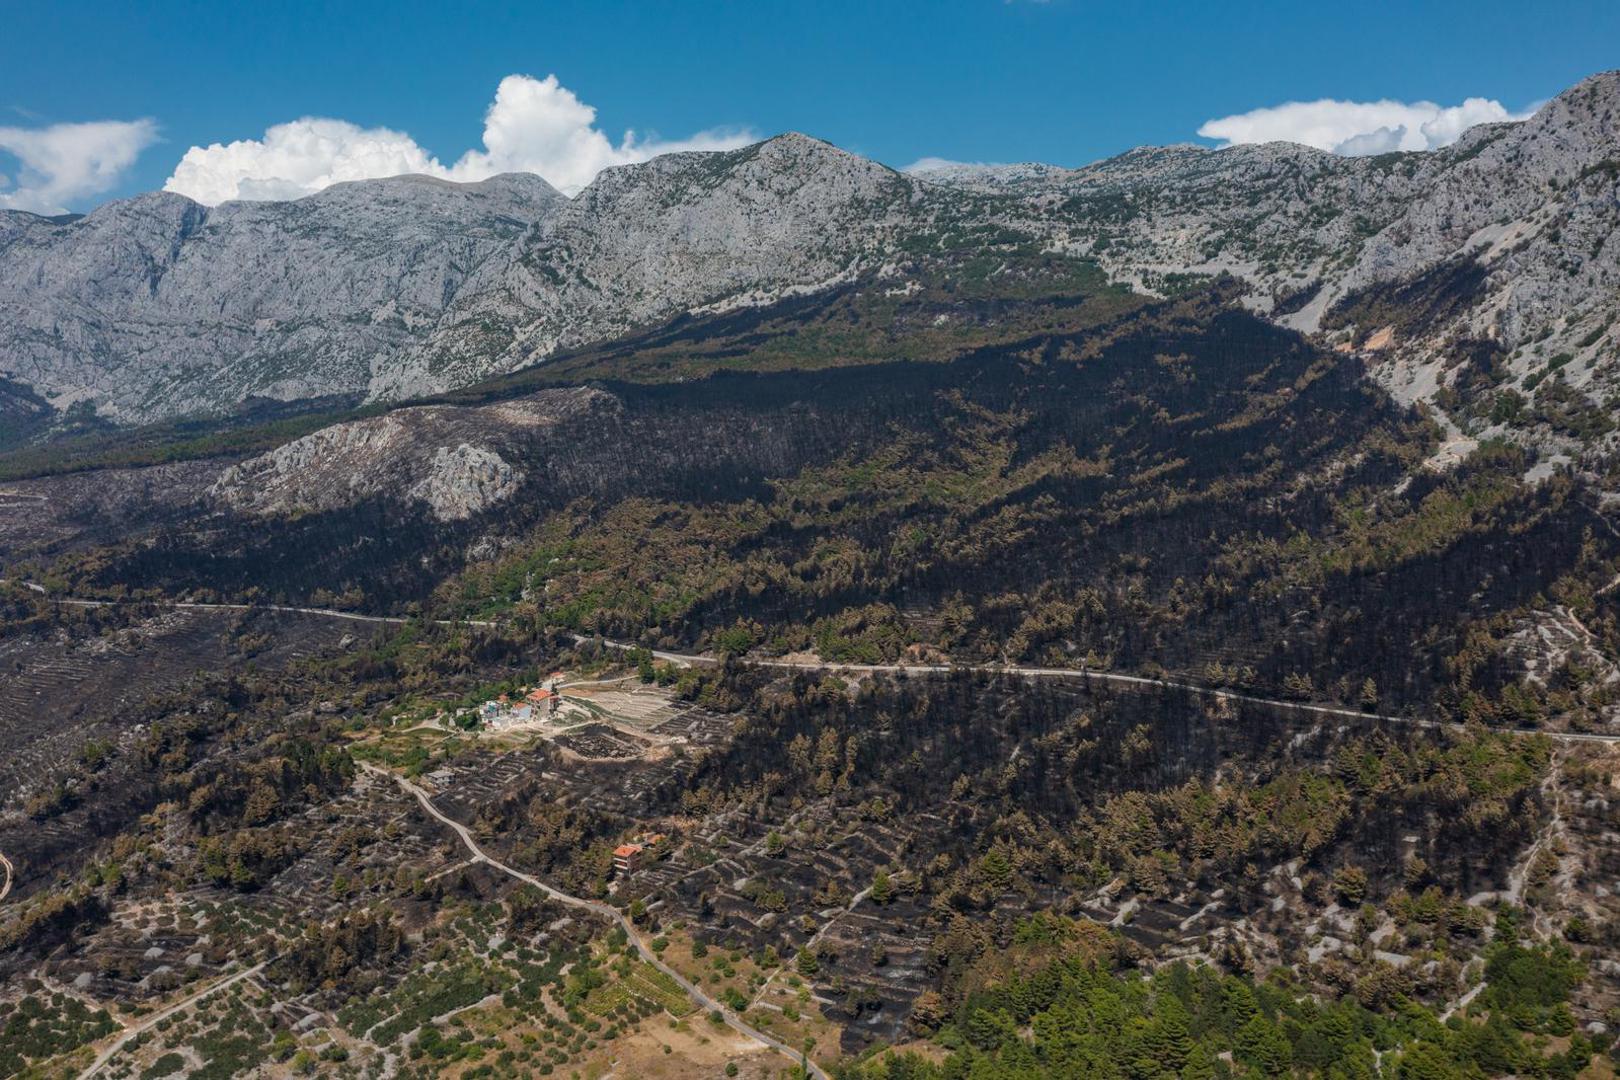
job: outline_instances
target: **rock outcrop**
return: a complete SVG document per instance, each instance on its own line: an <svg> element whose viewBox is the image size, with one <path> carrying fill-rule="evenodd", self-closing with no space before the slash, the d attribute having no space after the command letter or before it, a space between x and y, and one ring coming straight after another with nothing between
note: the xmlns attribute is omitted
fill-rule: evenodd
<svg viewBox="0 0 1620 1080"><path fill-rule="evenodd" d="M533 434L616 404L611 395L592 389L544 390L515 401L479 407L430 406L399 409L379 417L333 425L225 469L210 489L210 496L232 509L258 514L291 514L341 509L369 499L399 499L422 503L438 521L463 521L515 495L525 479L524 469L512 463L514 445L523 453L532 452Z"/></svg>

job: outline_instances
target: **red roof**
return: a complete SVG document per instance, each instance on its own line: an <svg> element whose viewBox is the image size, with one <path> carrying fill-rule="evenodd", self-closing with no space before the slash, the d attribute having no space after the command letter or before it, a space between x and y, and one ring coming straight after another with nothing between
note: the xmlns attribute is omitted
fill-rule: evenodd
<svg viewBox="0 0 1620 1080"><path fill-rule="evenodd" d="M642 849L641 845L627 843L616 848L613 853L615 857L628 857L640 853Z"/></svg>
<svg viewBox="0 0 1620 1080"><path fill-rule="evenodd" d="M536 688L526 695L527 700L537 703L546 700L554 696L551 691L543 688Z"/></svg>

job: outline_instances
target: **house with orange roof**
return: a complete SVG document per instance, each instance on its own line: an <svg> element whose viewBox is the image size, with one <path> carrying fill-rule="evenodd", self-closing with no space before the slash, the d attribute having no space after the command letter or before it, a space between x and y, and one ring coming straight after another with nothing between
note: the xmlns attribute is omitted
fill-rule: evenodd
<svg viewBox="0 0 1620 1080"><path fill-rule="evenodd" d="M643 845L635 843L624 843L613 850L613 864L616 874L626 874L631 873L640 868L644 851Z"/></svg>

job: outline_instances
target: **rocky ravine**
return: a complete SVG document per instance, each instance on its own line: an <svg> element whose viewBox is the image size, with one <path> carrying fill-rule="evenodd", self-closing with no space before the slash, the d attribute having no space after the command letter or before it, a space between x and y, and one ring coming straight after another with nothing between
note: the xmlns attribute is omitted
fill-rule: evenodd
<svg viewBox="0 0 1620 1080"><path fill-rule="evenodd" d="M254 394L289 399L333 393L390 400L464 384L691 311L757 304L855 279L925 275L940 237L983 226L1098 260L1115 278L1152 293L1179 285L1178 275L1230 273L1251 283L1250 307L1331 344L1367 351L1380 382L1404 400L1435 402L1462 441L1503 433L1566 453L1612 439L1620 289L1620 73L1586 79L1523 123L1478 127L1446 151L1347 159L1292 145L1145 148L1077 171L1037 165L948 169L910 177L803 136L787 135L731 153L675 155L608 171L571 201L534 176L507 176L464 187L415 177L342 185L294 203L231 203L211 210L164 193L107 205L72 223L0 212L0 373L34 388L59 408L84 400L123 423L224 409Z"/></svg>

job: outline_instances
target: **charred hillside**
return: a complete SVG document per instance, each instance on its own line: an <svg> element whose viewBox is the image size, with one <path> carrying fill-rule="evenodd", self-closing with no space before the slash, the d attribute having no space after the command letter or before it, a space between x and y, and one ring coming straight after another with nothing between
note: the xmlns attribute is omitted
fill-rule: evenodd
<svg viewBox="0 0 1620 1080"><path fill-rule="evenodd" d="M1499 446L1446 475L1413 469L1431 453L1433 429L1362 379L1360 363L1228 306L1217 289L1090 327L980 346L946 362L866 364L807 371L719 371L699 379L494 393L484 404L418 406L327 429L221 472L186 515L59 558L52 572L75 588L350 605L379 613L419 607L447 616L516 617L668 647L813 652L829 660L880 660L933 653L966 659L1167 668L1220 683L1534 722L1550 693L1578 691L1564 674L1522 698L1511 636L1547 595L1590 592L1609 575L1616 542L1573 480L1523 487L1523 453Z"/></svg>

